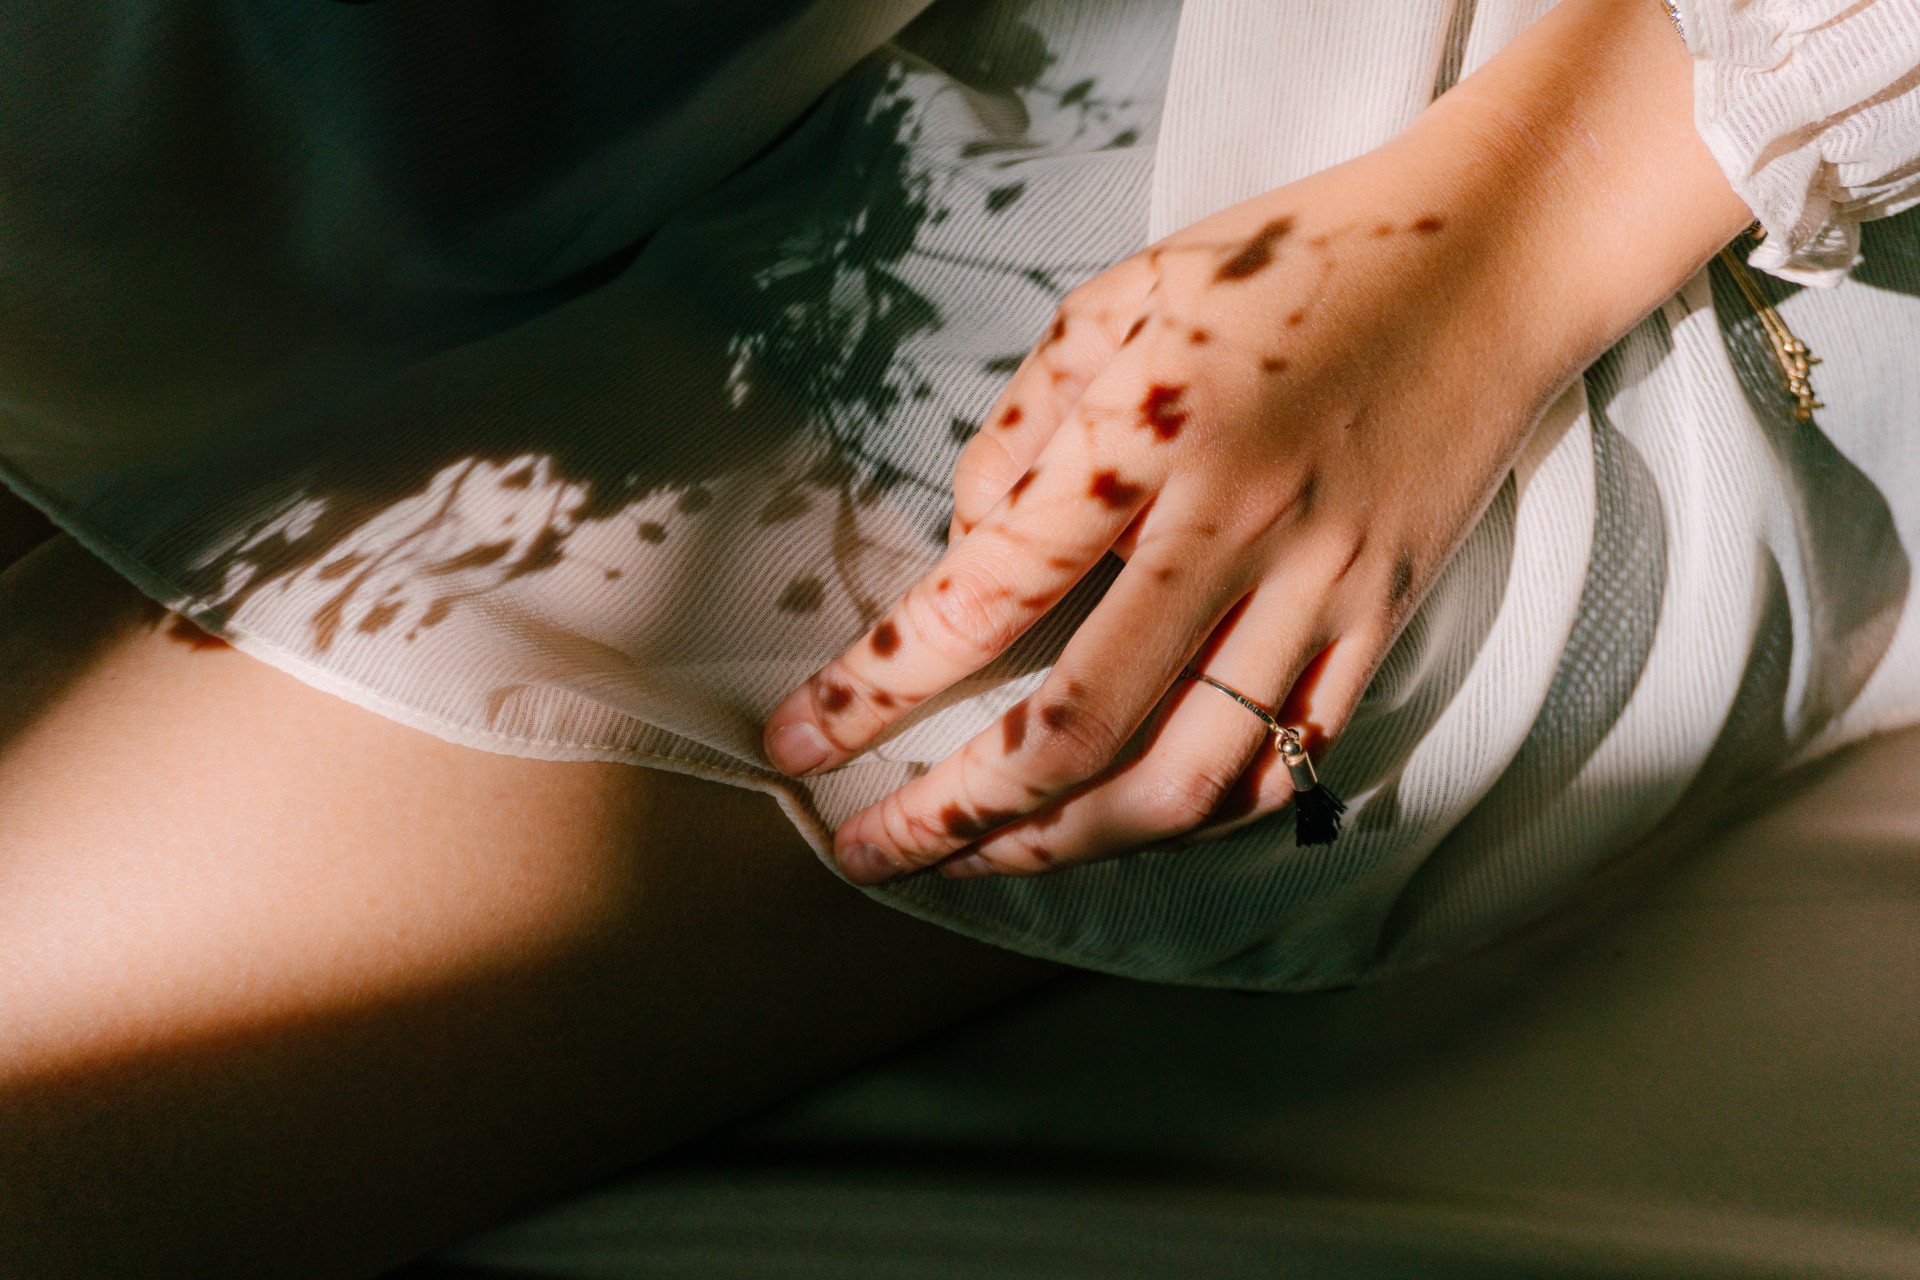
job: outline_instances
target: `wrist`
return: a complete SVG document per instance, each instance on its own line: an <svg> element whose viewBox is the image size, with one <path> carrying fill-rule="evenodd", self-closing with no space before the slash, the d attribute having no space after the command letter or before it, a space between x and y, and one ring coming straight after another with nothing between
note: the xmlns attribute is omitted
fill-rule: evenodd
<svg viewBox="0 0 1920 1280"><path fill-rule="evenodd" d="M1475 324L1507 337L1525 335L1517 353L1540 406L1684 283L1752 219L1692 126L1692 60L1656 0L1566 0L1450 93L1381 152L1448 223L1462 297L1471 297Z"/></svg>

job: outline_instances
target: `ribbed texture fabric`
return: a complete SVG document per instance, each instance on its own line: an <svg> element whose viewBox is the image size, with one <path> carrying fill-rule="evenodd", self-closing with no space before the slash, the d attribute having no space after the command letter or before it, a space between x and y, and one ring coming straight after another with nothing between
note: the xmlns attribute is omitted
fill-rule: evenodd
<svg viewBox="0 0 1920 1280"><path fill-rule="evenodd" d="M1678 0L1689 45L1696 56L1695 98L1698 129L1738 193L1770 233L1750 258L1753 265L1796 282L1831 287L1844 277L1859 253L1859 223L1920 204L1920 0Z"/></svg>
<svg viewBox="0 0 1920 1280"><path fill-rule="evenodd" d="M1385 143L1428 106L1442 68L1453 5L1445 3L1406 4L1398 0L1348 0L1344 3L1261 4L1234 0L1185 0L1173 71L1174 86L1162 128L1162 157L1156 174L1150 236L1155 239L1197 221L1224 206L1306 176ZM1228 121L1244 146L1227 151L1216 144ZM1250 63L1267 60L1269 74L1249 75ZM1204 110L1186 97L1204 91ZM1204 165L1204 181L1190 170Z"/></svg>
<svg viewBox="0 0 1920 1280"><path fill-rule="evenodd" d="M1181 223L1379 144L1539 15L1541 0L1247 4L1224 0L943 0L900 30L917 6L809 6L714 9L731 26L654 97L624 98L615 83L646 42L621 7L549 6L496 30L411 6L25 11L0 46L0 323L0 473L148 593L304 680L409 724L483 750L661 766L772 791L811 841L953 750L1032 689L1111 575L1098 571L1000 661L924 708L850 766L805 784L778 779L759 756L759 724L781 697L853 638L940 555L953 457L1066 290ZM915 877L873 892L893 905L1005 946L1138 977L1256 989L1338 985L1427 962L1541 911L1685 799L1920 715L1920 627L1907 600L1920 534L1920 229L1911 217L1871 224L1853 281L1781 307L1821 354L1819 425L1794 422L1745 306L1701 276L1555 405L1507 484L1412 620L1322 772L1352 804L1346 835L1327 848L1296 850L1285 813L1218 842L1016 880ZM444 29L462 38L420 93L393 89L394 49ZM804 111L781 76L739 72L825 49L838 61L826 96ZM499 68L531 49L568 93L495 104Z"/></svg>

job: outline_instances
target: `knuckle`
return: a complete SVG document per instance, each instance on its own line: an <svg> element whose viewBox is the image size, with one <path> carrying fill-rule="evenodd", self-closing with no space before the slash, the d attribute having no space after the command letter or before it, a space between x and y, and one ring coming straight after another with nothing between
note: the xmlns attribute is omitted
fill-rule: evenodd
<svg viewBox="0 0 1920 1280"><path fill-rule="evenodd" d="M1140 799L1140 814L1151 829L1167 833L1186 831L1202 825L1217 812L1237 778L1237 774L1228 774L1224 768L1188 766L1159 773L1145 789Z"/></svg>
<svg viewBox="0 0 1920 1280"><path fill-rule="evenodd" d="M1289 537L1296 536L1312 515L1321 485L1316 469L1291 458L1262 471L1258 481L1244 490L1244 501L1227 514L1229 526L1247 537L1270 536L1284 529ZM1316 543L1324 540L1330 521L1322 521L1311 526Z"/></svg>
<svg viewBox="0 0 1920 1280"><path fill-rule="evenodd" d="M1063 783L1076 783L1092 777L1108 766L1119 752L1126 736L1107 716L1095 712L1069 697L1069 700L1042 702L1036 716L1038 739L1030 759L1041 773Z"/></svg>
<svg viewBox="0 0 1920 1280"><path fill-rule="evenodd" d="M1074 407L1074 413L1091 433L1126 439L1134 429L1137 417L1135 406L1138 399L1131 384L1117 381L1111 385L1101 384L1089 388Z"/></svg>
<svg viewBox="0 0 1920 1280"><path fill-rule="evenodd" d="M1335 532L1330 550L1336 581L1346 578L1362 561L1368 547L1368 531L1362 527L1347 526Z"/></svg>
<svg viewBox="0 0 1920 1280"><path fill-rule="evenodd" d="M977 569L959 568L940 576L930 588L909 595L906 612L915 633L939 658L970 670L999 654L1016 639L1020 625L1013 611L1011 594Z"/></svg>
<svg viewBox="0 0 1920 1280"><path fill-rule="evenodd" d="M877 815L881 829L892 846L901 851L900 859L904 869L915 869L933 856L946 851L953 843L936 815L903 799L897 791L881 803Z"/></svg>
<svg viewBox="0 0 1920 1280"><path fill-rule="evenodd" d="M1055 320L1066 319L1070 321L1075 317L1101 308L1110 286L1097 275L1074 287L1065 294L1055 312Z"/></svg>
<svg viewBox="0 0 1920 1280"><path fill-rule="evenodd" d="M842 663L837 661L809 681L820 726L830 741L843 750L856 750L879 728L886 724L897 711L889 712L888 707L899 708L900 702L855 674Z"/></svg>
<svg viewBox="0 0 1920 1280"><path fill-rule="evenodd" d="M995 477L1014 474L1022 467L1000 437L984 436L975 439L962 454L956 465L956 476Z"/></svg>
<svg viewBox="0 0 1920 1280"><path fill-rule="evenodd" d="M977 439L964 453L956 465L953 483L956 512L971 523L975 523L990 510L1025 469L1000 439Z"/></svg>

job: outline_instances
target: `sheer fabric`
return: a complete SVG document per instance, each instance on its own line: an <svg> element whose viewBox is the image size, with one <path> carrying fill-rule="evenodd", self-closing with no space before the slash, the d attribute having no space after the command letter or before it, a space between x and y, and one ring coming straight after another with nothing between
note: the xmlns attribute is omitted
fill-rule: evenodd
<svg viewBox="0 0 1920 1280"><path fill-rule="evenodd" d="M1679 0L1689 45L1699 60L1695 79L1696 117L1700 132L1735 188L1770 234L1751 257L1752 265L1800 283L1831 287L1844 277L1859 254L1859 223L1920 204L1920 1L1902 0Z"/></svg>
<svg viewBox="0 0 1920 1280"><path fill-rule="evenodd" d="M1380 143L1539 15L1540 0L1124 0L1007 0L723 6L683 59L661 59L648 24L681 12L588 3L500 8L491 27L432 4L266 8L17 6L0 52L0 333L0 474L148 593L269 663L405 723L483 749L674 768L773 792L811 841L940 759L1030 691L1108 579L1098 571L1005 658L924 709L847 768L801 783L773 775L758 752L762 717L939 557L952 458L1067 289L1179 224ZM1920 715L1920 626L1908 596L1920 507L1920 229L1912 215L1870 225L1851 281L1780 305L1826 363L1818 424L1795 422L1745 304L1705 274L1637 329L1561 402L1400 641L1323 772L1353 804L1349 832L1328 849L1296 850L1285 813L1223 840L1020 880L915 877L873 892L890 904L1006 946L1137 977L1263 989L1339 985L1429 961L1541 912L1681 803ZM644 95L627 87L631 60L653 55L664 80Z"/></svg>

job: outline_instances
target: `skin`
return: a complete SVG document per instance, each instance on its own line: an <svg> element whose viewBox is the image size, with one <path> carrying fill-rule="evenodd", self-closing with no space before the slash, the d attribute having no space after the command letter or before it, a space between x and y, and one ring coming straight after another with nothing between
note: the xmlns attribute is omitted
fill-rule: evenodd
<svg viewBox="0 0 1920 1280"><path fill-rule="evenodd" d="M154 606L63 537L0 574L0 1278L367 1277L601 1178L655 1151L1021 989L1054 970L902 916L834 880L765 795L624 764L531 761L454 746L324 694L217 642Z"/></svg>
<svg viewBox="0 0 1920 1280"><path fill-rule="evenodd" d="M1043 978L1048 968L959 938L871 903L827 875L765 797L642 768L520 760L450 745L321 693L169 619L66 539L53 539L0 575L0 1277L367 1276L541 1202ZM1165 701L1145 765L1110 769L1112 749L1194 654L1219 677L1334 733L1376 661L1553 393L1746 220L1688 126L1687 67L1651 0L1565 0L1550 19L1385 150L1223 214L1076 292L955 477L960 536L943 567L773 719L770 748L803 722L831 740L827 768L860 748L893 715L991 657L1110 545L1132 557L1121 584L1029 707L840 833L842 857L866 880L968 851L952 870L1025 870L1204 828L1244 786L1249 813L1285 801L1243 710L1187 692ZM46 532L23 520L14 550ZM847 855L875 841L879 867Z"/></svg>
<svg viewBox="0 0 1920 1280"><path fill-rule="evenodd" d="M766 725L768 756L789 773L815 773L846 761L901 715L997 656L1111 549L1129 563L1032 697L925 775L844 823L835 856L852 880L872 884L936 864L946 875L1027 874L1226 830L1285 805L1291 784L1258 720L1214 690L1177 678L1190 664L1273 708L1319 752L1339 732L1405 621L1490 499L1546 408L1589 363L1675 290L1751 219L1691 126L1691 60L1652 0L1567 0L1384 148L1207 218L1111 269L1070 295L959 461L949 553L869 633L787 699Z"/></svg>

